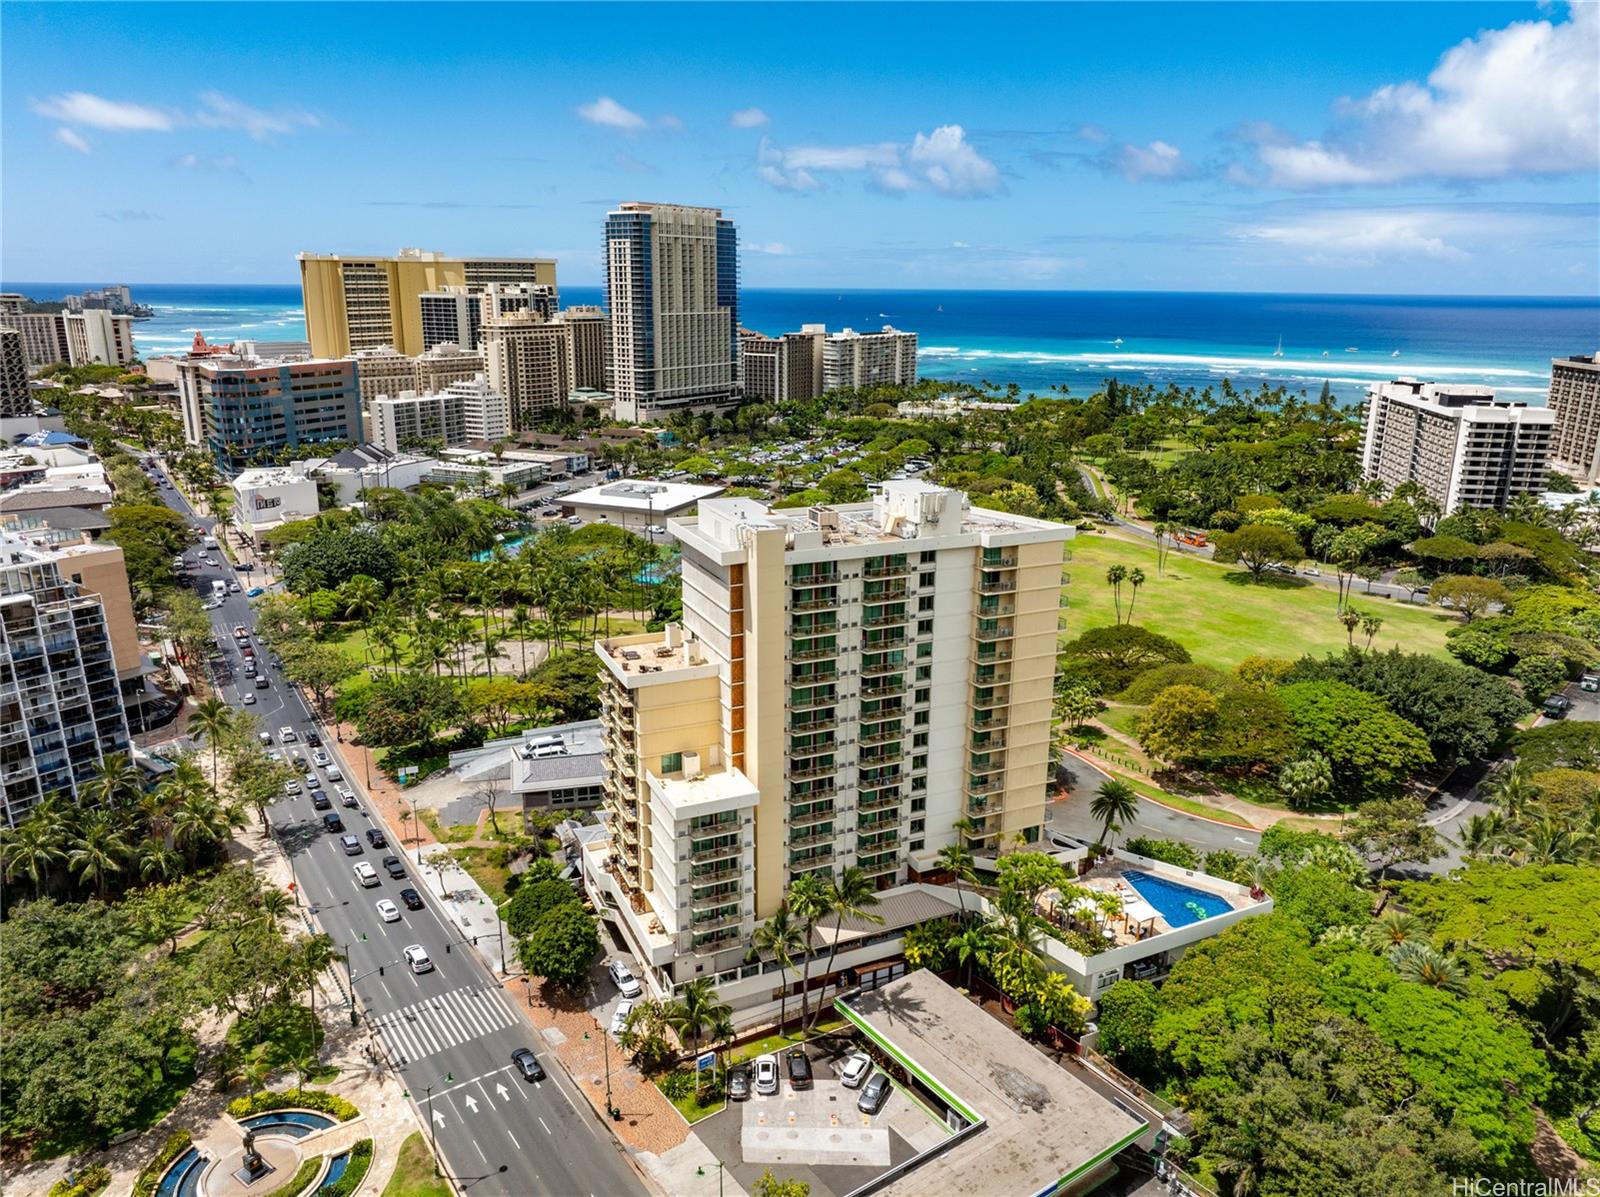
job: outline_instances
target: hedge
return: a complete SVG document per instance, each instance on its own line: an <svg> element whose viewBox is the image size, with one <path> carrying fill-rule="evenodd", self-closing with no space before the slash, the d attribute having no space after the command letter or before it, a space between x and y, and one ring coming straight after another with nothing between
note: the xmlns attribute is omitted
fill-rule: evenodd
<svg viewBox="0 0 1600 1197"><path fill-rule="evenodd" d="M282 1109L301 1108L329 1114L342 1122L351 1120L359 1116L360 1111L345 1099L329 1092L313 1089L295 1089L280 1092L266 1091L233 1100L227 1107L229 1114L236 1118Z"/></svg>
<svg viewBox="0 0 1600 1197"><path fill-rule="evenodd" d="M333 1185L324 1185L317 1192L316 1197L351 1197L362 1183L370 1167L373 1153L373 1140L364 1139L357 1142L351 1149L350 1159L342 1176Z"/></svg>
<svg viewBox="0 0 1600 1197"><path fill-rule="evenodd" d="M97 1164L76 1172L76 1181L70 1182L65 1178L54 1183L49 1191L49 1197L94 1197L110 1184L111 1176L110 1170L105 1166Z"/></svg>
<svg viewBox="0 0 1600 1197"><path fill-rule="evenodd" d="M181 1129L174 1132L166 1141L153 1159L140 1173L132 1189L133 1197L153 1197L156 1186L167 1167L192 1144L192 1133L187 1129Z"/></svg>

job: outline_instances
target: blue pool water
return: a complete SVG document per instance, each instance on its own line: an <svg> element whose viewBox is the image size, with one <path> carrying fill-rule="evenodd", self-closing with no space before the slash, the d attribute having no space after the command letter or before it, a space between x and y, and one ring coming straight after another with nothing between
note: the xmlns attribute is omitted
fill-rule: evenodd
<svg viewBox="0 0 1600 1197"><path fill-rule="evenodd" d="M275 1111L242 1119L240 1124L259 1133L283 1135L300 1138L322 1129L335 1125L336 1119L317 1113L292 1111Z"/></svg>
<svg viewBox="0 0 1600 1197"><path fill-rule="evenodd" d="M1205 891L1137 870L1125 870L1121 876L1174 928L1187 926L1229 911L1233 908L1226 900Z"/></svg>
<svg viewBox="0 0 1600 1197"><path fill-rule="evenodd" d="M191 1147L174 1162L162 1179L156 1190L156 1197L194 1197L198 1190L198 1184L204 1162L197 1148Z"/></svg>
<svg viewBox="0 0 1600 1197"><path fill-rule="evenodd" d="M342 1177L350 1162L350 1155L348 1151L333 1156L330 1161L328 1170L321 1184L318 1188L318 1193L328 1190Z"/></svg>

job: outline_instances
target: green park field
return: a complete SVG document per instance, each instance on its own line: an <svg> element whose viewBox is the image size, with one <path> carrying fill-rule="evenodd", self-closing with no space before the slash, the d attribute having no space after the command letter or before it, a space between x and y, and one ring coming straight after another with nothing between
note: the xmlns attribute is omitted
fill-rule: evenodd
<svg viewBox="0 0 1600 1197"><path fill-rule="evenodd" d="M1184 644L1196 662L1227 669L1251 654L1290 658L1345 648L1348 634L1336 617L1334 589L1284 575L1253 583L1243 569L1219 565L1174 551L1168 552L1158 578L1154 543L1089 531L1072 540L1063 639L1069 639L1089 628L1116 622L1113 588L1105 581L1106 570L1117 563L1145 574L1133 611L1134 622ZM1458 620L1426 606L1362 594L1357 581L1353 603L1358 612L1376 614L1385 620L1373 644L1381 652L1398 645L1404 651L1445 656L1445 634ZM1124 582L1121 598L1125 615L1132 588Z"/></svg>

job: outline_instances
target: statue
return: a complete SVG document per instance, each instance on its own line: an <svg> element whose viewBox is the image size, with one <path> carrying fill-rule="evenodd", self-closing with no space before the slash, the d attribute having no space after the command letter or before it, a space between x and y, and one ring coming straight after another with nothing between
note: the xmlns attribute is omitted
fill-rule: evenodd
<svg viewBox="0 0 1600 1197"><path fill-rule="evenodd" d="M243 1138L243 1148L244 1152L243 1171L253 1178L259 1176L266 1170L262 1156L255 1148L255 1133L253 1129L246 1129Z"/></svg>

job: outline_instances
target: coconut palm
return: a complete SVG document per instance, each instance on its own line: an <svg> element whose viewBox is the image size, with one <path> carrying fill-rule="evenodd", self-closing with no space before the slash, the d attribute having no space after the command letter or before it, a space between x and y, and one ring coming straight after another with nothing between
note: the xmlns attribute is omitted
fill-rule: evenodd
<svg viewBox="0 0 1600 1197"><path fill-rule="evenodd" d="M1115 622L1120 625L1122 621L1120 602L1121 586L1128 576L1128 570L1126 566L1117 564L1108 567L1106 574L1106 582L1113 587L1115 610Z"/></svg>
<svg viewBox="0 0 1600 1197"><path fill-rule="evenodd" d="M1532 864L1580 864L1588 857L1590 847L1588 835L1574 824L1556 819L1547 813L1515 837L1511 844L1512 855L1521 862Z"/></svg>
<svg viewBox="0 0 1600 1197"><path fill-rule="evenodd" d="M7 883L14 883L18 877L26 877L32 884L36 898L41 896L44 884L54 869L65 861L66 855L59 832L49 821L30 816L17 826L0 830L0 866Z"/></svg>
<svg viewBox="0 0 1600 1197"><path fill-rule="evenodd" d="M212 793L217 794L218 756L221 738L234 726L235 712L218 698L214 696L201 702L190 716L190 725L205 736L210 745L212 764Z"/></svg>
<svg viewBox="0 0 1600 1197"><path fill-rule="evenodd" d="M145 774L124 753L115 753L105 756L96 775L80 787L80 796L88 807L114 808L133 802L143 791Z"/></svg>
<svg viewBox="0 0 1600 1197"><path fill-rule="evenodd" d="M1129 608L1127 614L1127 622L1130 626L1133 621L1133 614L1139 588L1145 583L1146 577L1142 570L1136 567L1128 571L1127 580L1131 587Z"/></svg>
<svg viewBox="0 0 1600 1197"><path fill-rule="evenodd" d="M1119 779L1111 778L1101 785L1091 801L1090 808L1092 816L1103 823L1098 842L1103 847L1108 836L1120 829L1137 814L1138 795L1131 785Z"/></svg>
<svg viewBox="0 0 1600 1197"><path fill-rule="evenodd" d="M963 845L958 843L945 846L939 850L937 857L939 865L951 874L957 887L962 922L965 924L964 883L973 883L976 879L973 854Z"/></svg>
<svg viewBox="0 0 1600 1197"><path fill-rule="evenodd" d="M806 1025L809 1005L809 972L814 956L813 934L816 925L827 913L830 903L830 885L815 873L804 875L791 882L785 897L792 916L799 924L804 960L802 971L802 1002L801 1025Z"/></svg>
<svg viewBox="0 0 1600 1197"><path fill-rule="evenodd" d="M158 836L149 836L139 844L135 852L140 879L149 882L163 882L178 876L182 871L183 863L181 857Z"/></svg>
<svg viewBox="0 0 1600 1197"><path fill-rule="evenodd" d="M878 924L883 923L883 918L869 909L879 904L874 885L858 866L849 866L843 870L838 879L829 889L828 910L835 918L834 935L824 976L832 977L839 947L843 919L848 917ZM820 999L812 1013L813 1024L820 1015L823 1004Z"/></svg>
<svg viewBox="0 0 1600 1197"><path fill-rule="evenodd" d="M746 956L747 962L755 962L761 954L770 955L779 966L783 983L780 989L780 1030L786 1023L786 1002L789 985L787 977L794 964L794 958L807 947L803 929L792 916L787 901L781 902L774 914L755 929L750 950Z"/></svg>
<svg viewBox="0 0 1600 1197"><path fill-rule="evenodd" d="M967 969L967 987L971 988L973 965L985 959L989 946L989 935L988 926L984 923L975 921L953 936L947 942L947 948L953 952L958 963Z"/></svg>
<svg viewBox="0 0 1600 1197"><path fill-rule="evenodd" d="M726 1012L720 1014L714 1018L709 1028L712 1041L717 1047L719 1075L726 1076L725 1056L737 1032L732 1019L731 1008Z"/></svg>
<svg viewBox="0 0 1600 1197"><path fill-rule="evenodd" d="M1478 859L1496 854L1507 840L1509 829L1504 816L1497 811L1471 815L1462 826L1458 843L1467 859Z"/></svg>
<svg viewBox="0 0 1600 1197"><path fill-rule="evenodd" d="M1387 955L1399 975L1406 980L1462 995L1467 989L1466 975L1458 961L1424 942L1412 941L1397 945Z"/></svg>
<svg viewBox="0 0 1600 1197"><path fill-rule="evenodd" d="M110 878L120 874L131 850L119 822L109 811L96 811L86 820L82 832L67 853L67 865L80 882L93 884L99 897L104 898Z"/></svg>
<svg viewBox="0 0 1600 1197"><path fill-rule="evenodd" d="M330 967L339 957L327 935L313 935L296 941L296 970L309 991L310 1007L315 1013L317 980L323 971Z"/></svg>
<svg viewBox="0 0 1600 1197"><path fill-rule="evenodd" d="M1515 822L1520 818L1525 808L1538 794L1538 789L1531 779L1531 771L1524 762L1518 761L1509 768L1499 772L1482 787L1485 797L1502 808L1507 819Z"/></svg>
<svg viewBox="0 0 1600 1197"><path fill-rule="evenodd" d="M666 1008L666 1021L678 1035L681 1043L686 1039L692 1050L697 1050L702 1034L720 1018L731 1017L731 1007L721 1001L710 978L701 977L686 983L680 997Z"/></svg>

